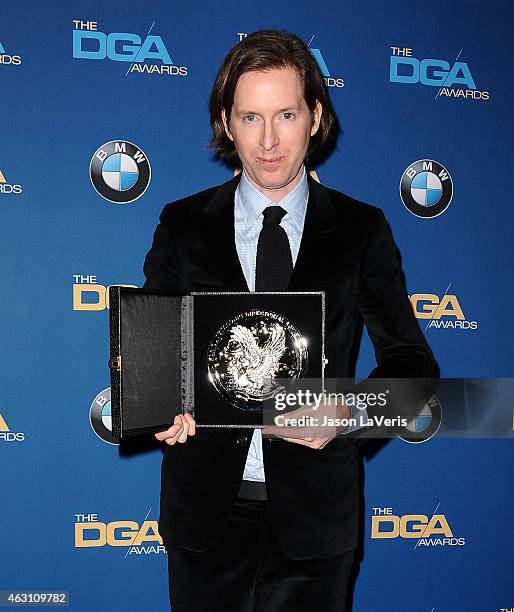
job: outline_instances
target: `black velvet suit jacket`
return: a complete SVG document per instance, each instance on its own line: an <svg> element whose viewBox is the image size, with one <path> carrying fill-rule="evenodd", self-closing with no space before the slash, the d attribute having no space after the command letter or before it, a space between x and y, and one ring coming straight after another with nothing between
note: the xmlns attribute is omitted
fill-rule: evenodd
<svg viewBox="0 0 514 612"><path fill-rule="evenodd" d="M300 249L288 289L292 291L323 290L326 296L326 377L353 377L364 323L375 347L377 366L370 375L377 377L437 377L438 368L417 323L407 295L398 251L382 211L319 184L309 176L309 197ZM359 440L338 437L320 451L281 440L263 439L263 454L269 504L280 544L285 552L295 559L320 558L340 554L356 547L358 540L359 489ZM249 291L236 250L234 231L234 196L240 175L227 182L165 206L144 264L147 288L179 293L194 291ZM251 439L251 432L245 429L200 429L184 444L166 445L162 467L160 532L166 544L199 551L209 548L219 536L238 492Z"/></svg>

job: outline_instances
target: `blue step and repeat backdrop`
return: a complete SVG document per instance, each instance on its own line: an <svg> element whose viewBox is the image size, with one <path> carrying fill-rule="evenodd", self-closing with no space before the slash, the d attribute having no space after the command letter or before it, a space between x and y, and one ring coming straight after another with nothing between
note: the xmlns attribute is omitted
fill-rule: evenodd
<svg viewBox="0 0 514 612"><path fill-rule="evenodd" d="M72 610L158 610L167 608L166 554L157 531L161 450L156 444L140 452L124 452L111 436L108 355L108 287L114 284L143 285L142 264L163 204L229 179L231 171L213 159L206 147L209 137L207 100L217 68L229 49L248 33L265 27L294 31L307 42L321 67L342 126L337 148L315 171L321 182L384 209L401 252L413 308L446 377L512 377L512 97L512 4L504 2L398 0L392 3L328 0L324 2L205 2L126 1L121 5L98 2L54 2L4 2L0 14L1 142L0 146L1 330L0 466L0 590L68 591ZM512 439L459 440L433 438L419 445L396 440L365 460L365 505L363 517L363 558L355 587L353 610L420 611L495 611L514 607ZM365 337L357 371L364 377L374 365L371 343Z"/></svg>

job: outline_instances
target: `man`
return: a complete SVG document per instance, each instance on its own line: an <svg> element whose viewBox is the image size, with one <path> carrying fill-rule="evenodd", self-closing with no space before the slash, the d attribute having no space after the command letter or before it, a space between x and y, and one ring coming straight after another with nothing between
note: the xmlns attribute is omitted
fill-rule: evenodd
<svg viewBox="0 0 514 612"><path fill-rule="evenodd" d="M326 377L353 377L364 321L376 349L377 365L370 377L437 377L437 366L415 319L406 292L398 253L382 211L318 184L306 172L304 162L308 154L324 146L335 120L318 65L306 46L294 35L262 30L248 36L228 53L217 75L210 101L213 148L227 159L243 166L243 172L228 182L165 206L144 266L147 281L144 287L176 293L195 291L324 290L326 298ZM171 606L175 612L205 610L323 612L344 610L348 577L358 539L358 440L333 435L309 436L271 429L251 433L245 429L196 429L192 416L178 415L169 429L155 436L166 443L162 469L161 510L159 529L168 550Z"/></svg>

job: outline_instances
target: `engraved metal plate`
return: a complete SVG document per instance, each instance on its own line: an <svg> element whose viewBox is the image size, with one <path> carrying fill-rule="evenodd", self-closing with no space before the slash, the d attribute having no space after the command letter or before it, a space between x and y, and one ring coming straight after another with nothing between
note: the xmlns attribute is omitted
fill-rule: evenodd
<svg viewBox="0 0 514 612"><path fill-rule="evenodd" d="M209 380L226 400L238 408L248 411L262 410L263 402L280 392L287 392L284 379L293 381L304 374L307 368L308 360L307 341L296 327L283 315L267 310L255 309L241 313L225 322L212 338L208 346L207 363Z"/></svg>

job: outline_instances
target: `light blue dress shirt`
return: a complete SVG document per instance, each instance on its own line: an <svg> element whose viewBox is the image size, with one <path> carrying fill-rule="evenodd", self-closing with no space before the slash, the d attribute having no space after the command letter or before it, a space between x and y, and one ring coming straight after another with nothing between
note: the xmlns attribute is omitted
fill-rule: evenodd
<svg viewBox="0 0 514 612"><path fill-rule="evenodd" d="M297 257L302 236L309 191L306 171L302 166L302 177L292 190L281 200L273 201L251 184L244 170L235 194L235 207L234 214L236 247L243 271L250 291L255 291L255 279L257 244L263 221L263 210L271 205L280 205L286 212L280 224L286 232L288 237L294 266ZM261 429L254 429L245 467L243 479L255 481L264 481L265 477L262 450L262 438Z"/></svg>
<svg viewBox="0 0 514 612"><path fill-rule="evenodd" d="M264 209L271 205L280 205L286 212L280 223L288 237L291 251L293 266L296 262L302 236L309 194L309 190L306 170L303 165L301 178L295 187L282 199L278 201L273 201L251 184L244 170L235 194L235 204L234 215L236 248L247 284L250 291L255 291L255 281L256 259L258 238L262 227ZM243 480L260 481L265 481L262 447L262 434L259 428L254 429L243 476ZM346 433L359 428L350 427ZM352 417L356 416L356 410L352 409ZM366 412L362 411L363 418L367 418Z"/></svg>

